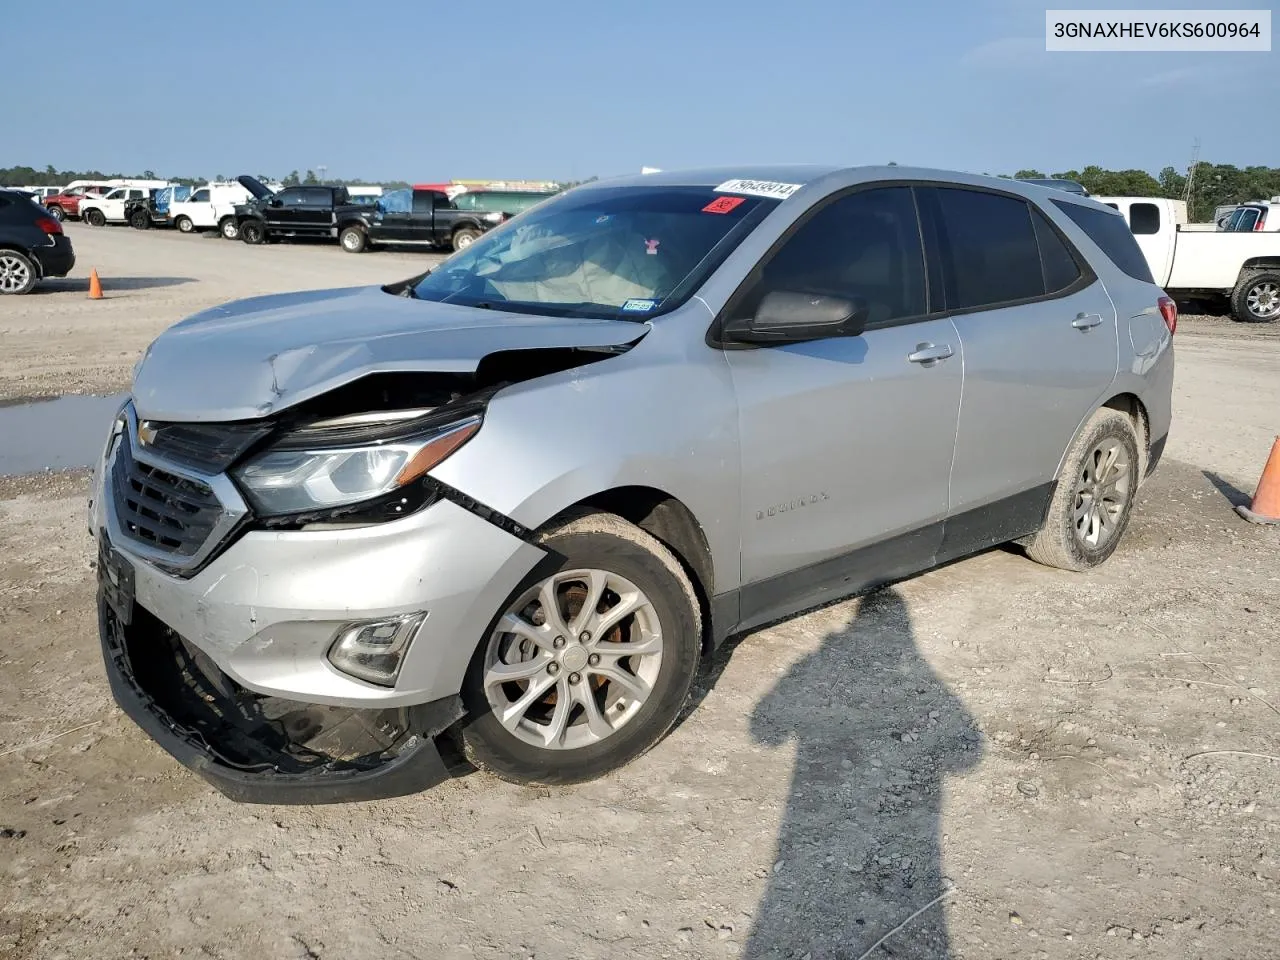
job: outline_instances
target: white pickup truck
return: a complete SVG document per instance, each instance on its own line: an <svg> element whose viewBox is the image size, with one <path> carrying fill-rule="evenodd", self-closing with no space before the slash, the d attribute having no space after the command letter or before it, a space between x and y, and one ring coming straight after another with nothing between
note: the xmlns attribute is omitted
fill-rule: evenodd
<svg viewBox="0 0 1280 960"><path fill-rule="evenodd" d="M99 227L109 223L126 223L125 207L129 202L144 199L159 190L171 185L165 181L138 181L125 181L99 196L87 196L80 202L79 215L90 226Z"/></svg>
<svg viewBox="0 0 1280 960"><path fill-rule="evenodd" d="M1229 232L1186 229L1186 207L1182 201L1158 198L1130 197L1095 197L1097 201L1119 210L1124 216L1150 268L1155 282L1177 299L1226 299L1236 320L1247 322L1271 322L1280 320L1280 232Z"/></svg>

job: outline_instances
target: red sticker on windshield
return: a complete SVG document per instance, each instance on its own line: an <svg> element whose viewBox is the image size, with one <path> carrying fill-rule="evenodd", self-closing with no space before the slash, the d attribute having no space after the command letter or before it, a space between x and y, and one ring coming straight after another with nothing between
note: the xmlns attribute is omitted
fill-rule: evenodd
<svg viewBox="0 0 1280 960"><path fill-rule="evenodd" d="M717 214L724 214L731 211L744 202L745 198L741 197L725 196L716 199L702 208L702 212Z"/></svg>

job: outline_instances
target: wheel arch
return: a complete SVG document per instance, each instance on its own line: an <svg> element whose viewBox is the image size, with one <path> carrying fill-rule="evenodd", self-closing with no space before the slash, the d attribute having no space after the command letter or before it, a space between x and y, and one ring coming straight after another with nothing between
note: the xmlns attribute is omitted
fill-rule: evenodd
<svg viewBox="0 0 1280 960"><path fill-rule="evenodd" d="M627 485L601 491L571 504L544 523L539 529L555 526L567 515L585 510L612 513L641 528L658 540L674 554L693 584L701 609L703 629L702 646L704 654L710 652L713 633L711 621L711 598L714 594L714 569L711 548L703 528L692 511L679 499L652 486Z"/></svg>
<svg viewBox="0 0 1280 960"><path fill-rule="evenodd" d="M0 241L0 251L7 251L19 254L27 260L32 266L38 279L43 279L43 269L39 259L32 254L30 250L19 244L8 241Z"/></svg>
<svg viewBox="0 0 1280 960"><path fill-rule="evenodd" d="M1067 455L1086 426L1095 413L1102 409L1110 409L1118 411L1128 417L1134 427L1140 459L1138 474L1139 485L1145 482L1147 469L1150 458L1150 419L1146 406L1136 394L1128 391L1123 391L1113 395L1093 408L1082 418L1073 434L1064 447L1054 476L1060 479Z"/></svg>
<svg viewBox="0 0 1280 960"><path fill-rule="evenodd" d="M1243 278L1246 273L1256 270L1273 270L1280 269L1280 256L1269 255L1251 258L1244 263L1241 269L1239 277Z"/></svg>

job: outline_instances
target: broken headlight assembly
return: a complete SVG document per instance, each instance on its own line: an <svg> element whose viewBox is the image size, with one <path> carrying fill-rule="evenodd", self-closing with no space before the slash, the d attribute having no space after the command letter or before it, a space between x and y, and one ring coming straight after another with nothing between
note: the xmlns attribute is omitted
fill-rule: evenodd
<svg viewBox="0 0 1280 960"><path fill-rule="evenodd" d="M359 414L315 422L287 433L269 447L232 470L232 474L258 517L271 526L335 522L360 523L376 522L404 515L425 504L424 476L472 437L481 428L482 412L473 408L454 411L410 410Z"/></svg>

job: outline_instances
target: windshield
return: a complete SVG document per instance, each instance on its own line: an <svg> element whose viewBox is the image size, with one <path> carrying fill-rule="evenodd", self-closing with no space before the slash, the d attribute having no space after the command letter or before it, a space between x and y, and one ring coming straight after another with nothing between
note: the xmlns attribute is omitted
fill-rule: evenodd
<svg viewBox="0 0 1280 960"><path fill-rule="evenodd" d="M544 202L480 238L421 280L412 293L421 299L552 316L580 315L640 319L675 307L685 300L779 201L718 192L710 187L641 187L589 188Z"/></svg>

